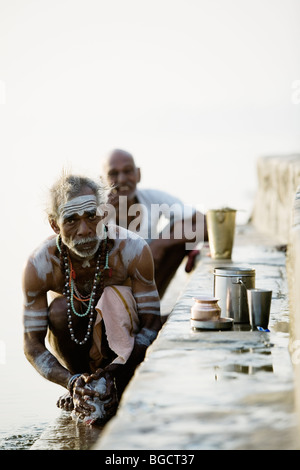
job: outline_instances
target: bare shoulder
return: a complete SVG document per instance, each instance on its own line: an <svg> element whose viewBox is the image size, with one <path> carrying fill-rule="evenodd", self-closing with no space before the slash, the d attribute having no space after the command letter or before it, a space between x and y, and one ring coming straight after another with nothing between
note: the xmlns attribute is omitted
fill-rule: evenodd
<svg viewBox="0 0 300 470"><path fill-rule="evenodd" d="M46 286L47 276L53 274L55 267L59 265L60 261L57 255L56 242L55 236L51 236L45 240L32 252L27 261L25 265L23 276L23 284L26 284L32 288L36 285L36 287Z"/></svg>
<svg viewBox="0 0 300 470"><path fill-rule="evenodd" d="M119 250L119 255L122 260L122 264L126 269L128 276L131 278L134 291L147 288L152 290L155 285L154 274L154 267L152 253L148 244L144 239L137 234L125 229L121 227L118 227L116 232L115 243Z"/></svg>
<svg viewBox="0 0 300 470"><path fill-rule="evenodd" d="M131 231L119 226L108 226L108 234L115 242L115 249L118 249L124 265L128 267L133 261L137 261L142 255L147 256L151 255L151 251L147 242L141 237L137 234Z"/></svg>

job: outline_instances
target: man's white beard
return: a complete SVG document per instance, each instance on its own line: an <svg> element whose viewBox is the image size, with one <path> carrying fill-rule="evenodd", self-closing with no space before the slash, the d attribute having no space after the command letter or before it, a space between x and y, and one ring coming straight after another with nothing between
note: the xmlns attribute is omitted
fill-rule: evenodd
<svg viewBox="0 0 300 470"><path fill-rule="evenodd" d="M77 242L75 242L72 240L67 239L62 236L62 240L63 242L69 249L71 251L75 254L81 258L92 258L96 253L99 247L101 240L98 236L92 237L86 237ZM91 242L97 242L96 247L90 250L81 250L80 252L80 247L81 245L86 243L90 243Z"/></svg>

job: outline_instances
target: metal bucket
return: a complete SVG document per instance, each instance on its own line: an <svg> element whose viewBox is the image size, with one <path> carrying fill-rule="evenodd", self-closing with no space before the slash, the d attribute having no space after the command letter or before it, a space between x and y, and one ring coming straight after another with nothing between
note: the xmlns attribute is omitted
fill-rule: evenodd
<svg viewBox="0 0 300 470"><path fill-rule="evenodd" d="M220 299L219 304L221 308L221 317L229 317L233 319L235 323L249 323L249 313L247 297L247 289L255 288L255 269L251 268L231 267L218 267L214 269L214 296Z"/></svg>

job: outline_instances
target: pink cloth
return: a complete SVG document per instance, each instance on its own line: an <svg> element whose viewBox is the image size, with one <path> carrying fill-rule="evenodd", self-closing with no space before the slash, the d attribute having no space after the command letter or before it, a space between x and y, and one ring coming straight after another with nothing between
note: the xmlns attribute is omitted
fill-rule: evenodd
<svg viewBox="0 0 300 470"><path fill-rule="evenodd" d="M139 321L136 304L131 288L127 286L106 286L96 306L97 315L93 331L93 344L90 351L90 356L94 364L100 363L102 356L101 350L102 330L102 319L104 322L108 344L110 348L117 356L112 363L124 364L128 359L133 349L134 345L135 334L139 331Z"/></svg>

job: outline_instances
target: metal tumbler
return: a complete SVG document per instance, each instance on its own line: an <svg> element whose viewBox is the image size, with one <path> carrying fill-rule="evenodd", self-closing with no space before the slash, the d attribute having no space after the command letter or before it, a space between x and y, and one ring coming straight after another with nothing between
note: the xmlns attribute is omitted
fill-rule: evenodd
<svg viewBox="0 0 300 470"><path fill-rule="evenodd" d="M264 329L268 328L270 313L272 294L272 290L256 289L248 289L247 293L249 312L249 317L252 328L260 327Z"/></svg>

